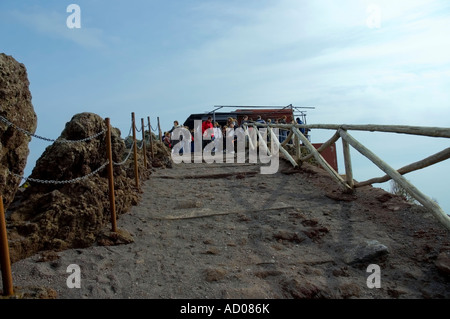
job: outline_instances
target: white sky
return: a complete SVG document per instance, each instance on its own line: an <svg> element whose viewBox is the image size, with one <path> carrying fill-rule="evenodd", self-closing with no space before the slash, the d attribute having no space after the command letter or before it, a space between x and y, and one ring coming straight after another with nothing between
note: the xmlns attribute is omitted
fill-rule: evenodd
<svg viewBox="0 0 450 319"><path fill-rule="evenodd" d="M58 137L67 121L76 113L87 111L111 118L111 123L127 135L131 111L136 112L137 117L160 117L163 130L169 129L175 119L183 122L190 114L213 110L213 105L277 105L316 106L315 110L308 110L308 123L365 124L399 124L450 127L450 0L412 0L380 1L351 0L333 1L329 0L167 1L120 1L88 0L68 2L53 0L1 1L0 9L0 51L12 56L27 66L38 124L37 134L54 138ZM419 138L387 134L363 134L354 132L369 148L394 167L398 168L448 147L448 139ZM450 201L448 194L450 165L447 161L432 168L406 176L426 194L436 199L446 212L450 214ZM355 178L361 180L381 175L380 171L352 151ZM68 29L66 8L71 2L81 6L81 29ZM30 173L35 161L47 145L33 140L26 175ZM313 142L323 142L334 133L326 131L313 131ZM380 28L373 28L369 23L374 14L373 8L380 11Z"/></svg>

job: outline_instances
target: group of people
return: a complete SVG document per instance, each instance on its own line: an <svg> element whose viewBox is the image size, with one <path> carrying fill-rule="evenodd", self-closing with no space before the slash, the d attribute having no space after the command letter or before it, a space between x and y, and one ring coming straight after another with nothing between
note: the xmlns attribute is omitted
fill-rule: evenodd
<svg viewBox="0 0 450 319"><path fill-rule="evenodd" d="M237 137L235 131L239 127L243 128L247 125L254 123L267 124L289 124L286 116L272 120L271 118L266 121L258 114L256 121L246 115L242 119L240 125L236 118L228 117L227 122L223 127L217 121L213 123L213 119L210 115L206 120L202 122L201 130L202 140L202 149L213 140L214 146L213 152L221 148L218 143L222 142L224 152L234 153L236 150L236 143ZM182 153L185 148L190 147L192 153L194 150L194 129L190 129L186 126L180 126L178 121L175 120L172 128L163 134L162 141L168 148L172 149L175 144L183 140L183 136L181 135L174 138L173 133L176 128L184 128L190 131L191 141L186 141L182 144L180 153ZM281 129L280 128L278 138L280 143L286 140L289 130ZM227 138L231 140L234 145L231 150L227 150L226 142ZM304 124L298 116L296 119L291 121L292 124ZM305 135L309 131L304 128L300 128L300 131Z"/></svg>

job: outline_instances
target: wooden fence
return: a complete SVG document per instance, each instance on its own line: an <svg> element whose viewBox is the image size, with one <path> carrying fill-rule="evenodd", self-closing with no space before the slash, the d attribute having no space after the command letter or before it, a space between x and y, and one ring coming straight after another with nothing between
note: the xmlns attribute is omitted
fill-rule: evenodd
<svg viewBox="0 0 450 319"><path fill-rule="evenodd" d="M351 125L317 124L310 125L300 124L277 124L271 125L254 123L253 128L266 127L271 135L274 135L272 128L277 128L289 131L287 138L282 143L278 143L278 139L273 139L280 145L280 150L291 163L295 166L314 157L317 162L339 183L346 192L353 192L355 188L388 181L392 179L402 187L414 198L421 204L432 212L435 217L450 231L450 218L437 203L432 200L420 191L403 176L404 174L427 167L450 158L450 148L445 149L422 160L412 163L397 170L391 167L366 147L349 134L349 130L376 132L385 132L416 135L445 138L450 138L450 128L436 127L407 126L391 125ZM350 151L351 146L385 172L385 176L374 178L365 181L354 183ZM343 152L345 171L345 178L338 174L322 156L321 153L336 142L342 137ZM301 133L300 128L309 129L318 129L337 130L334 135L317 149L312 145L305 135ZM289 154L284 147L294 137L295 153L295 158ZM303 157L300 148L300 143L301 141L310 153Z"/></svg>

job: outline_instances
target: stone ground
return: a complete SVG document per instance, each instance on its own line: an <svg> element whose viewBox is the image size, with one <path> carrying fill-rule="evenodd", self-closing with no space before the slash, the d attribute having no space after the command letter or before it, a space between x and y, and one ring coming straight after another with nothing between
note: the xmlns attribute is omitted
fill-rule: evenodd
<svg viewBox="0 0 450 319"><path fill-rule="evenodd" d="M259 164L179 164L170 169L157 169L142 186L142 197L139 204L117 220L119 229L133 235L134 243L107 246L95 245L90 248L43 252L12 264L14 284L17 294L25 298L92 299L225 299L360 298L392 299L397 298L450 298L448 266L448 254L450 250L450 233L427 211L379 188L369 187L358 189L354 195L343 194L337 184L321 169L305 163L301 169L293 169L288 162L281 161L279 172L271 175L261 175ZM81 289L69 289L66 283L68 276L67 267L72 264L80 265L81 272ZM381 288L370 289L366 281L371 274L366 270L371 263L380 266Z"/></svg>

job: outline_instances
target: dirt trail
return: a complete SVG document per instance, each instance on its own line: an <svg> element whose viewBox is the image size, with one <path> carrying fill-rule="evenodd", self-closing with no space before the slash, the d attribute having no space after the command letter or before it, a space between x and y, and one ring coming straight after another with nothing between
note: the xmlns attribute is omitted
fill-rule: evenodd
<svg viewBox="0 0 450 319"><path fill-rule="evenodd" d="M33 286L50 288L56 298L193 298L283 298L450 298L449 277L435 266L438 256L450 250L450 234L426 211L380 189L369 187L360 189L353 195L342 194L335 182L320 169L306 164L299 170L295 170L287 163L281 160L279 173L261 176L258 164L181 164L169 169L156 170L142 186L143 192L141 202L118 220L118 227L132 234L135 243L113 246L99 246L36 255L12 264L14 285L25 289ZM66 270L71 263L81 267L81 289L69 289L65 283L69 275ZM381 273L381 288L369 289L367 283L369 263L379 265Z"/></svg>

